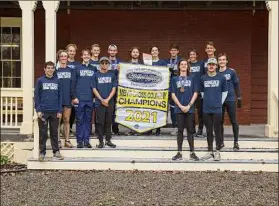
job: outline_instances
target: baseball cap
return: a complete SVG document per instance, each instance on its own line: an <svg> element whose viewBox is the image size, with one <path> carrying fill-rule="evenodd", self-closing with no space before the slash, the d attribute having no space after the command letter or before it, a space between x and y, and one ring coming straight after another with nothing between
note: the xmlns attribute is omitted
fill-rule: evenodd
<svg viewBox="0 0 279 206"><path fill-rule="evenodd" d="M110 65L111 63L111 62L108 57L104 56L105 57L101 57L99 61L100 64L102 61L108 61Z"/></svg>
<svg viewBox="0 0 279 206"><path fill-rule="evenodd" d="M207 62L207 64L213 64L217 65L217 60L214 58L209 58Z"/></svg>

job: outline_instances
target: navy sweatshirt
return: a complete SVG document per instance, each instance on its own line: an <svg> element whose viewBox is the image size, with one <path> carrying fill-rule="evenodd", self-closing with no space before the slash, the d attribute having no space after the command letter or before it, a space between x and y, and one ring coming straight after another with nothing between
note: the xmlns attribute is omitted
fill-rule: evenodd
<svg viewBox="0 0 279 206"><path fill-rule="evenodd" d="M91 59L90 58L89 64L94 67L97 69L95 70L100 70L99 66L100 66L99 60L95 61Z"/></svg>
<svg viewBox="0 0 279 206"><path fill-rule="evenodd" d="M117 70L118 66L119 62L120 64L120 59L118 58L115 59L117 60L109 60L111 61L111 65L110 65L109 69L117 78L118 76L118 68Z"/></svg>
<svg viewBox="0 0 279 206"><path fill-rule="evenodd" d="M194 77L190 75L191 76L186 76L184 77L180 76L176 76L172 78L171 87L171 93L174 93L179 101L183 106L187 106L190 102L195 92L198 92L198 87L196 83L195 84L195 79ZM183 113L183 112L176 104L175 107L175 113ZM188 112L189 113L194 113L194 104L193 104ZM184 91L182 92L180 91L181 87L184 87Z"/></svg>
<svg viewBox="0 0 279 206"><path fill-rule="evenodd" d="M72 96L72 92L73 74L73 69L67 66L66 68L58 68L56 74L60 82L62 94L62 105L65 106L70 106L71 104Z"/></svg>
<svg viewBox="0 0 279 206"><path fill-rule="evenodd" d="M235 92L236 92L238 97L240 97L240 92L239 79L237 75L235 70L228 68L225 71L221 72L219 70L219 73L225 77L227 82L228 90L228 94L225 101L235 101Z"/></svg>
<svg viewBox="0 0 279 206"><path fill-rule="evenodd" d="M88 64L88 66L81 64L75 68L74 75L74 77L72 87L72 93L73 97L71 98L78 98L80 102L81 101L93 101L93 88L92 86L93 82L93 78L95 71L96 73L96 68Z"/></svg>
<svg viewBox="0 0 279 206"><path fill-rule="evenodd" d="M62 102L61 87L58 78L54 76L50 78L45 75L44 75L37 80L35 87L34 95L35 97L35 106L36 112L49 113L54 113L52 112L58 113L62 113Z"/></svg>
<svg viewBox="0 0 279 206"><path fill-rule="evenodd" d="M109 72L103 73L99 71L95 73L93 83L93 88L95 88L103 99L106 99L109 95L111 93L112 89L117 87L117 83L116 76L111 72ZM96 97L95 105L97 107L101 105L101 101ZM116 98L111 98L110 103L110 104L114 104L114 99Z"/></svg>
<svg viewBox="0 0 279 206"><path fill-rule="evenodd" d="M73 69L74 69L78 66L81 65L80 62L74 61L72 62L68 61L67 64L67 66Z"/></svg>
<svg viewBox="0 0 279 206"><path fill-rule="evenodd" d="M154 62L152 60L152 66L167 66L167 64L164 60L160 59L158 61Z"/></svg>
<svg viewBox="0 0 279 206"><path fill-rule="evenodd" d="M190 61L190 73L195 79L195 81L198 86L199 89L200 87L200 82L201 76L203 76L205 74L204 69L204 62L202 61L198 61L194 63L191 63Z"/></svg>
<svg viewBox="0 0 279 206"><path fill-rule="evenodd" d="M201 90L204 94L203 99L203 113L223 114L222 113L222 92L224 92L228 91L227 84L225 77L219 73L216 74L216 75L212 77L207 74L206 74L201 77Z"/></svg>

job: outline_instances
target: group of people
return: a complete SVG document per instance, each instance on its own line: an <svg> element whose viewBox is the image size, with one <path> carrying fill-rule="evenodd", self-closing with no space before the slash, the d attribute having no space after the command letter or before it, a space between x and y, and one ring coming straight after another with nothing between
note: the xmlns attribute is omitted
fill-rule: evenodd
<svg viewBox="0 0 279 206"><path fill-rule="evenodd" d="M99 44L93 44L90 50L85 48L81 52L81 63L75 60L77 49L76 44L68 44L65 50L59 50L57 54L58 61L56 65L52 62L46 62L44 68L45 74L37 80L35 88L35 108L38 116L40 153L39 160L43 162L45 158L48 124L50 128L51 144L55 159L64 159L59 150L62 146L58 133L61 124L63 124L63 135L65 139L64 147L73 148L69 137L76 119L76 132L77 148L92 148L89 140L92 130L92 125L95 125L95 131L99 140L98 148L102 148L106 145L113 148L117 147L111 140L112 133L119 134L118 125L115 121L115 109L117 93L117 84L120 60L117 56L118 50L116 45L112 44L108 46L108 57L99 57L101 50ZM239 150L238 137L239 129L236 117L236 107L241 108L241 97L239 79L234 69L228 67L228 55L221 52L217 57L214 42L207 42L205 49L207 58L199 61L196 49L190 49L187 58L180 58L179 53L179 47L175 44L171 45L169 50L170 58L166 60L159 59L160 49L155 45L149 50L152 57L152 66L165 66L169 68L171 77L169 105L173 130L170 135L177 135L178 152L171 160L182 160L182 147L184 136L187 136L190 149L190 160L199 160L194 151L194 137L201 137L203 133L203 126L205 124L208 147L208 153L200 159L206 160L212 158L217 161L221 160L220 151L224 146L224 115L226 109L233 127L234 139L234 151ZM128 62L132 64L143 64L139 47L131 47ZM195 108L198 112L198 130L195 129ZM213 130L215 134L216 152L213 152ZM162 132L158 127L155 134L159 136ZM132 131L128 131L130 135L136 133ZM146 133L152 135L152 130ZM235 93L237 97L237 105L235 99ZM187 134L183 134L186 128Z"/></svg>

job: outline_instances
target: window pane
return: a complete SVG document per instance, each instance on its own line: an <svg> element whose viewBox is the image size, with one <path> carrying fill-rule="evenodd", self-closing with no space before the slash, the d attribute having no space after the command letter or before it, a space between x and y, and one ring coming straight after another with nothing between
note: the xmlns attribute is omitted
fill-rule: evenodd
<svg viewBox="0 0 279 206"><path fill-rule="evenodd" d="M3 78L3 87L10 88L12 87L12 79L10 78Z"/></svg>
<svg viewBox="0 0 279 206"><path fill-rule="evenodd" d="M11 58L11 47L7 47L1 46L2 60L10 60Z"/></svg>
<svg viewBox="0 0 279 206"><path fill-rule="evenodd" d="M17 62L16 61L12 62L12 77L21 77L21 62Z"/></svg>
<svg viewBox="0 0 279 206"><path fill-rule="evenodd" d="M11 42L12 38L11 29L10 27L2 27L2 38L1 42L4 43L11 43L12 41Z"/></svg>
<svg viewBox="0 0 279 206"><path fill-rule="evenodd" d="M12 42L15 43L20 43L20 27L13 27L12 30L12 36L13 34L12 38Z"/></svg>
<svg viewBox="0 0 279 206"><path fill-rule="evenodd" d="M18 46L14 47L12 47L12 60L20 60L20 47Z"/></svg>
<svg viewBox="0 0 279 206"><path fill-rule="evenodd" d="M11 62L9 61L4 61L3 64L3 77L11 77L12 76L11 73Z"/></svg>
<svg viewBox="0 0 279 206"><path fill-rule="evenodd" d="M13 78L12 81L12 87L19 88L21 87L21 78Z"/></svg>

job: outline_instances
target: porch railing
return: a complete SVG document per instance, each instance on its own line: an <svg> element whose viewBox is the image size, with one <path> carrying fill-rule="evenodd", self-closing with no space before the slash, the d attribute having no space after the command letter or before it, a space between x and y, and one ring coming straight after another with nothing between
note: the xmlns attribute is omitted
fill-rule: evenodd
<svg viewBox="0 0 279 206"><path fill-rule="evenodd" d="M1 88L0 118L1 129L2 128L20 128L21 124L23 120L23 93L22 89L14 88Z"/></svg>

